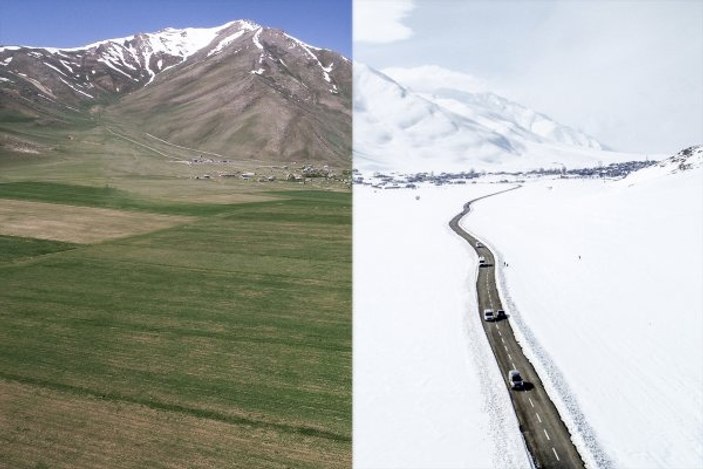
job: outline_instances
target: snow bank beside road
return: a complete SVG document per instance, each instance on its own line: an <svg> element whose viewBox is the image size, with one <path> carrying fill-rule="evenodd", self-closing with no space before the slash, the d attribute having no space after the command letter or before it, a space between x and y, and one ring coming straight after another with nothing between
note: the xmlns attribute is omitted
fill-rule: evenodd
<svg viewBox="0 0 703 469"><path fill-rule="evenodd" d="M466 242L452 232L447 224L467 200L502 189L500 185L478 184L452 187L428 187L417 190L376 191L367 187L355 186L354 196L354 464L356 468L403 468L530 467L508 394L482 329L476 309L475 276L477 258Z"/></svg>
<svg viewBox="0 0 703 469"><path fill-rule="evenodd" d="M635 178L614 182L580 180L544 181L477 203L461 225L493 245L510 267L502 269L510 297L520 311L515 312L530 331L521 331L536 341L567 382L573 396L561 396L561 401L574 399L616 467L699 467L703 457L703 375L701 368L703 353L703 291L703 170L696 169L640 181ZM544 382L554 378L542 375Z"/></svg>

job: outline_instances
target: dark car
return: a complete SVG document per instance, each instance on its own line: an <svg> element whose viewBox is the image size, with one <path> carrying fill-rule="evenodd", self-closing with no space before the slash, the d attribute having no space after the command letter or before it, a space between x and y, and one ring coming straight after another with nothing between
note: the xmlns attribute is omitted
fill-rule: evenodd
<svg viewBox="0 0 703 469"><path fill-rule="evenodd" d="M496 313L496 319L499 320L507 319L507 316L504 310L502 309L498 309Z"/></svg>

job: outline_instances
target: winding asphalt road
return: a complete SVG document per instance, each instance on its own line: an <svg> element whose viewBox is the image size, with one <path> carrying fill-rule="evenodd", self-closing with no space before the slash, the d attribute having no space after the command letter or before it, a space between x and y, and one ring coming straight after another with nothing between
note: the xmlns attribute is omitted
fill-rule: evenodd
<svg viewBox="0 0 703 469"><path fill-rule="evenodd" d="M571 437L556 408L545 391L541 381L534 368L524 355L514 336L509 318L490 323L483 319L483 310L489 308L495 310L504 309L496 287L495 268L495 258L492 252L481 243L481 247L477 247L478 239L461 228L459 222L470 210L471 204L482 199L516 189L520 186L468 201L464 206L463 210L450 221L449 226L475 249L478 255L484 257L486 263L479 268L477 283L479 314L487 337L502 375L508 388L513 406L530 455L537 468L584 468L584 463L572 442ZM527 383L524 390L512 390L507 379L508 371L516 368Z"/></svg>

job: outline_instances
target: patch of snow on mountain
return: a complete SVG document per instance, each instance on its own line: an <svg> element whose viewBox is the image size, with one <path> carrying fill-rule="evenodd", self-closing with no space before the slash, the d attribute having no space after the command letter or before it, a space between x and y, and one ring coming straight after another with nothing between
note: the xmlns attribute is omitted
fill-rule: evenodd
<svg viewBox="0 0 703 469"><path fill-rule="evenodd" d="M252 39L253 42L258 49L262 50L264 49L259 39L260 33L261 35L262 28L259 28L255 33Z"/></svg>
<svg viewBox="0 0 703 469"><path fill-rule="evenodd" d="M59 59L59 62L70 72L68 73L73 73L73 69L70 64L68 64L65 60L61 59ZM94 71L93 72L94 74Z"/></svg>
<svg viewBox="0 0 703 469"><path fill-rule="evenodd" d="M67 77L67 75L62 71L56 67L46 62L42 62L43 64L59 73L60 74Z"/></svg>
<svg viewBox="0 0 703 469"><path fill-rule="evenodd" d="M136 81L138 81L122 70L114 64L112 63L108 60L102 58L98 58L97 61L103 63L108 66L108 67L125 76Z"/></svg>
<svg viewBox="0 0 703 469"><path fill-rule="evenodd" d="M30 83L35 87L44 93L49 95L55 98L55 96L52 91L37 80L31 77L30 77L23 73L20 72L15 74L19 76Z"/></svg>
<svg viewBox="0 0 703 469"><path fill-rule="evenodd" d="M320 48L313 47L302 41L294 37L284 33L286 37L293 41L297 45L303 49L306 53L309 56L316 62L322 71L323 79L327 82L331 84L332 82L329 72L331 72L334 64L332 62L329 66L324 66L316 55L310 49L321 50ZM336 85L332 85L329 92L336 93L338 92Z"/></svg>
<svg viewBox="0 0 703 469"><path fill-rule="evenodd" d="M233 34L224 38L224 39L220 40L216 47L207 54L208 57L212 55L216 54L220 52L227 46L243 35L245 32L245 30L240 30Z"/></svg>
<svg viewBox="0 0 703 469"><path fill-rule="evenodd" d="M150 77L146 85L150 84L155 78L156 74L155 72L151 70L150 66L151 58L154 52L150 51L146 51L145 53L144 62L144 67Z"/></svg>
<svg viewBox="0 0 703 469"><path fill-rule="evenodd" d="M228 23L228 24L211 28L190 28L180 29L168 28L153 34L146 34L152 53L156 53L160 52L179 57L184 61L189 57L210 44L215 40L219 32L234 23Z"/></svg>
<svg viewBox="0 0 703 469"><path fill-rule="evenodd" d="M137 71L137 68L128 61L124 54L125 49L124 46L118 46L113 48L116 50L118 56L116 58L121 64L134 71Z"/></svg>
<svg viewBox="0 0 703 469"><path fill-rule="evenodd" d="M76 87L65 80L59 76L59 80L76 92L92 99L95 97L77 88Z"/></svg>

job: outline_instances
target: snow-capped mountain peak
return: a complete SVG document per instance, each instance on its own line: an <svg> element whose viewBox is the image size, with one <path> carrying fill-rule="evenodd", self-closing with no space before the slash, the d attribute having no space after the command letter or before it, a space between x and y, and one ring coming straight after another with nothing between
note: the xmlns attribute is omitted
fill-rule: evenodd
<svg viewBox="0 0 703 469"><path fill-rule="evenodd" d="M194 57L217 60L227 51L256 54L250 73L259 76L287 63L281 54L295 53L317 71L314 75L327 88L327 92L334 95L341 91L331 72L335 65L328 57L339 57L336 53L312 46L284 32L264 27L252 21L244 19L209 28L165 28L155 33L140 33L130 36L99 41L82 47L65 48L12 46L0 47L0 81L7 87L26 83L49 101L70 101L71 105L115 93L123 94L151 84L162 72L187 62Z"/></svg>
<svg viewBox="0 0 703 469"><path fill-rule="evenodd" d="M206 46L216 38L221 31L234 28L245 31L253 31L263 27L251 20L241 19L229 22L222 25L208 28L180 28L167 27L154 33L139 33L129 36L102 40L82 46L66 48L18 45L0 46L0 52L21 49L41 49L50 53L83 52L98 48L104 45L129 43L138 40L147 41L156 46L155 50L160 50L182 56L189 56Z"/></svg>

